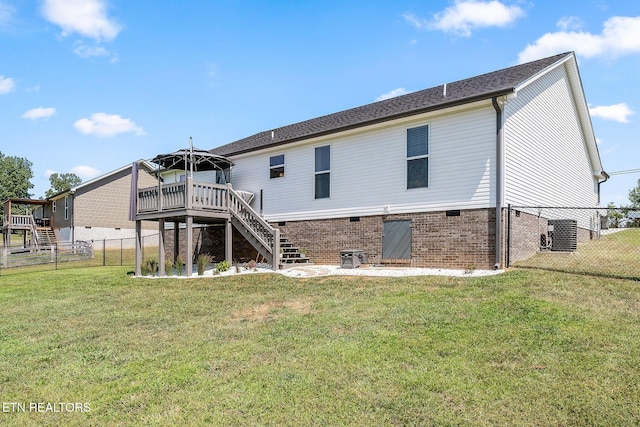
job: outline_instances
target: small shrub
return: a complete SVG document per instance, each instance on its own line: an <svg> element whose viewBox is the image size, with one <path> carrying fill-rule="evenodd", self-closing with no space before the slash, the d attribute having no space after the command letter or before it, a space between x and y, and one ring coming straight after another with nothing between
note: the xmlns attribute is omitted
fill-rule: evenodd
<svg viewBox="0 0 640 427"><path fill-rule="evenodd" d="M167 276L171 276L173 273L173 263L170 257L167 257L165 260L165 273Z"/></svg>
<svg viewBox="0 0 640 427"><path fill-rule="evenodd" d="M150 274L153 276L155 276L158 270L158 261L155 259L151 259L148 261L149 265Z"/></svg>
<svg viewBox="0 0 640 427"><path fill-rule="evenodd" d="M149 259L145 261L144 261L141 266L141 273L143 276L152 275L150 276L155 276L157 272L158 267L158 263L157 260L153 259Z"/></svg>
<svg viewBox="0 0 640 427"><path fill-rule="evenodd" d="M176 268L177 275L182 275L184 272L184 261L181 256L177 257L175 266Z"/></svg>
<svg viewBox="0 0 640 427"><path fill-rule="evenodd" d="M198 275L203 275L205 270L206 266L213 261L213 259L211 255L207 254L200 254L197 259L197 267Z"/></svg>
<svg viewBox="0 0 640 427"><path fill-rule="evenodd" d="M257 265L256 261L252 260L248 262L248 268L254 271L257 269Z"/></svg>
<svg viewBox="0 0 640 427"><path fill-rule="evenodd" d="M229 262L225 260L222 261L216 264L216 271L221 272L225 272L229 270L230 266Z"/></svg>

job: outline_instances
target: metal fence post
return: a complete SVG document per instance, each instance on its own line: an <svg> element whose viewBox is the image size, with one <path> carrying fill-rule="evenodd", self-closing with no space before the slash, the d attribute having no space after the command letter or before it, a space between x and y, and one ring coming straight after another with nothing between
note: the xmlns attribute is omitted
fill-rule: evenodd
<svg viewBox="0 0 640 427"><path fill-rule="evenodd" d="M120 266L124 265L123 264L123 240L121 237L120 241L121 245L120 250Z"/></svg>
<svg viewBox="0 0 640 427"><path fill-rule="evenodd" d="M506 247L507 245L506 252L506 268L509 268L510 264L510 260L511 238L511 204L508 204L508 209L507 226Z"/></svg>
<svg viewBox="0 0 640 427"><path fill-rule="evenodd" d="M103 266L106 266L106 239L103 239Z"/></svg>
<svg viewBox="0 0 640 427"><path fill-rule="evenodd" d="M55 253L55 270L58 270L58 245L56 242L53 248Z"/></svg>

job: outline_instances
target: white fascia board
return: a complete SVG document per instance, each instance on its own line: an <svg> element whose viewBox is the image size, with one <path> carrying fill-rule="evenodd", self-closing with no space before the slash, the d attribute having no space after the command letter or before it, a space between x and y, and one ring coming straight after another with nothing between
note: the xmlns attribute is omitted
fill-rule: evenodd
<svg viewBox="0 0 640 427"><path fill-rule="evenodd" d="M325 210L296 212L283 213L279 214L265 215L264 219L269 222L298 221L318 220L357 217L389 215L431 212L438 212L450 210L461 210L484 209L495 208L495 205L480 202L474 203L467 203L453 202L451 203L437 203L426 205L387 205Z"/></svg>

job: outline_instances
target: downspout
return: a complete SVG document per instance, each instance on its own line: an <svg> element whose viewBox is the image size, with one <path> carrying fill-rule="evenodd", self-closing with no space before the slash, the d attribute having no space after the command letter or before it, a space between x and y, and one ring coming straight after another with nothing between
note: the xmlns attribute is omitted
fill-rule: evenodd
<svg viewBox="0 0 640 427"><path fill-rule="evenodd" d="M504 169L504 160L503 156L504 140L504 136L503 129L504 125L503 118L503 112L498 102L497 97L493 96L492 99L493 106L496 111L496 193L495 197L496 201L496 225L495 240L496 244L495 249L495 270L500 269L502 262L502 216Z"/></svg>
<svg viewBox="0 0 640 427"><path fill-rule="evenodd" d="M75 206L75 191L71 190L69 194L71 197L70 203L71 203L69 210L70 210L71 236L71 242L74 243L75 241L75 220L74 216Z"/></svg>
<svg viewBox="0 0 640 427"><path fill-rule="evenodd" d="M601 202L600 193L601 195L601 184L607 182L610 177L611 176L604 171L601 171L601 175L605 178L604 179L603 181L598 181L597 185L598 197L598 204L602 203Z"/></svg>

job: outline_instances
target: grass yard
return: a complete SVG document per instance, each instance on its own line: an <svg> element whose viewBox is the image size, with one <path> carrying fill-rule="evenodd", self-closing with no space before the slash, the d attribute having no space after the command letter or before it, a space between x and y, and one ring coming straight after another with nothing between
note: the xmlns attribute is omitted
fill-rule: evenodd
<svg viewBox="0 0 640 427"><path fill-rule="evenodd" d="M625 229L616 233L603 236L598 239L579 242L577 251L572 253L548 252L539 253L528 259L514 263L518 267L527 267L569 272L574 272L580 274L599 275L613 277L640 280L640 228Z"/></svg>
<svg viewBox="0 0 640 427"><path fill-rule="evenodd" d="M21 425L378 425L559 425L636 425L640 424L640 283L524 269L486 278L395 278L333 277L297 279L271 274L191 279L134 279L127 276L127 268L107 267L16 274L0 278L0 394L3 405L0 424ZM77 403L82 412L51 412L78 408L60 403ZM42 403L42 412L28 411L33 404Z"/></svg>

